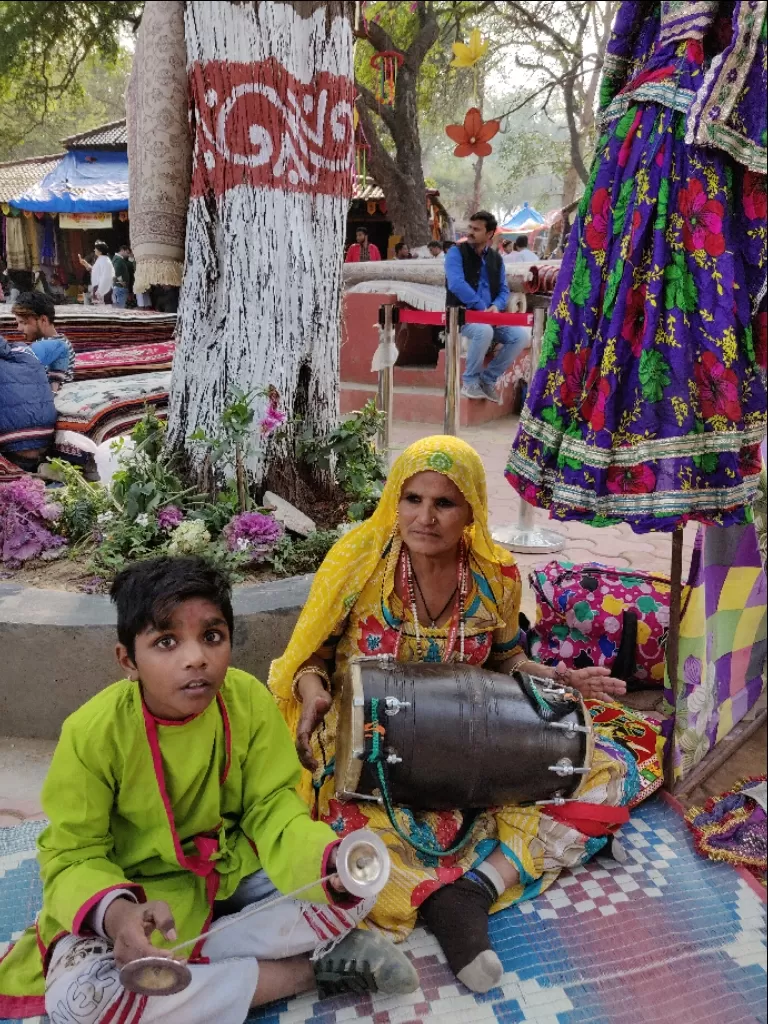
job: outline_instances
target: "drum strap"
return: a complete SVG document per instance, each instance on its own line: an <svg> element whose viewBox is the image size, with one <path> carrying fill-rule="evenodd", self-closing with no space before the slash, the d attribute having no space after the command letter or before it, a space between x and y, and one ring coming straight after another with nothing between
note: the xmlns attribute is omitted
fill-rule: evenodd
<svg viewBox="0 0 768 1024"><path fill-rule="evenodd" d="M372 698L370 702L371 746L367 759L377 774L386 812L392 826L400 838L418 852L430 857L443 858L455 855L467 846L472 838L472 831L481 811L472 812L466 815L456 843L447 849L414 840L401 826L396 817L396 811L392 803L387 777L387 772L384 754L384 740L386 736L386 728L380 723L380 698Z"/></svg>

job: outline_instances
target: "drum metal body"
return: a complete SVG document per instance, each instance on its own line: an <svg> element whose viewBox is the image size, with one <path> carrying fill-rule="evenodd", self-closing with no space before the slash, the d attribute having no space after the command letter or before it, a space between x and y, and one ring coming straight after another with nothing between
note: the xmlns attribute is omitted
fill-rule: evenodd
<svg viewBox="0 0 768 1024"><path fill-rule="evenodd" d="M335 776L337 797L342 800L380 800L380 784L375 770L366 758L365 728L370 716L370 698L379 698L382 724L386 727L383 756L391 803L423 810L480 809L527 803L559 801L575 797L592 761L593 741L591 719L579 694L557 688L553 682L518 674L514 677L463 664L401 663L377 657L353 661L343 686L337 741ZM554 702L557 714L548 716L547 700Z"/></svg>

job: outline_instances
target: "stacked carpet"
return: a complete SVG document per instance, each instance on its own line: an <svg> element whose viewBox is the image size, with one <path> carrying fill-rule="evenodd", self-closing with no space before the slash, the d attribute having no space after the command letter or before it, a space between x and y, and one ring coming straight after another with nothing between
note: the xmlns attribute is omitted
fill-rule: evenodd
<svg viewBox="0 0 768 1024"><path fill-rule="evenodd" d="M152 344L119 346L120 347L82 352L77 353L74 374L75 381L133 375L149 372L170 370L175 349L173 341Z"/></svg>
<svg viewBox="0 0 768 1024"><path fill-rule="evenodd" d="M111 306L82 306L68 305L57 307L57 327L71 342L76 352L82 353L119 347L168 343L173 341L177 318L176 314L163 314L147 311L118 309ZM0 305L0 335L11 341L21 340L9 305Z"/></svg>
<svg viewBox="0 0 768 1024"><path fill-rule="evenodd" d="M60 435L65 432L86 437L96 444L127 432L140 420L146 407L151 407L160 417L167 414L171 371L161 370L114 378L101 378L74 382L63 386L54 399L59 415L56 446L59 450Z"/></svg>

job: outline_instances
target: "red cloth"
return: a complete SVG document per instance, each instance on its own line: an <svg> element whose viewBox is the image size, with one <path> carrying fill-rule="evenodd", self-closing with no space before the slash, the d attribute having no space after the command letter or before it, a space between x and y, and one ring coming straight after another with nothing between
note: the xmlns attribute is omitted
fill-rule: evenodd
<svg viewBox="0 0 768 1024"><path fill-rule="evenodd" d="M542 808L543 813L565 825L590 837L597 837L611 835L621 826L630 820L629 808L625 806L620 807L577 801L573 801L560 806L550 804Z"/></svg>
<svg viewBox="0 0 768 1024"><path fill-rule="evenodd" d="M345 261L347 263L356 263L361 262L360 258L361 248L360 244L354 243L349 248ZM374 262L381 261L381 255L377 246L369 242L369 262Z"/></svg>

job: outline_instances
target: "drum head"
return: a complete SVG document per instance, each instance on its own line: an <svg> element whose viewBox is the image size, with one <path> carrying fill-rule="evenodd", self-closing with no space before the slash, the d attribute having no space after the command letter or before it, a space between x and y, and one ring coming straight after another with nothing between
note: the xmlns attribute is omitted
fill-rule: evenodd
<svg viewBox="0 0 768 1024"><path fill-rule="evenodd" d="M144 996L167 996L177 994L188 987L192 979L191 972L186 964L175 960L161 957L147 957L130 962L120 970L120 982L126 990Z"/></svg>
<svg viewBox="0 0 768 1024"><path fill-rule="evenodd" d="M339 800L348 799L356 792L360 782L363 764L361 760L364 754L364 693L360 661L353 661L350 666L342 685L339 720L337 728L336 747L335 779L336 795Z"/></svg>

